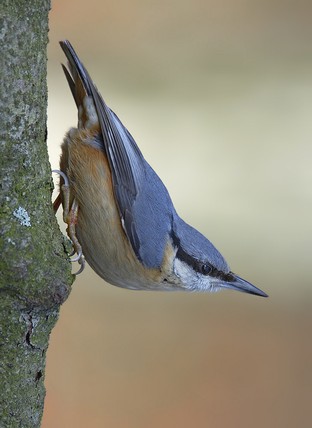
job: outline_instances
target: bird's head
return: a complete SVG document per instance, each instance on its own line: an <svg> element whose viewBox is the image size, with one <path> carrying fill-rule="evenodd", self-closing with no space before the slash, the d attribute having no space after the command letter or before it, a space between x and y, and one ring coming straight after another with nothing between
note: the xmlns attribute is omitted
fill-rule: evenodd
<svg viewBox="0 0 312 428"><path fill-rule="evenodd" d="M172 235L173 244L176 248L175 257L173 263L173 270L175 275L180 281L182 286L191 291L207 291L214 292L226 288L260 296L267 297L267 294L250 283L233 273L230 269L226 261L219 251L214 247L212 243L199 232L179 218L176 218L174 224Z"/></svg>

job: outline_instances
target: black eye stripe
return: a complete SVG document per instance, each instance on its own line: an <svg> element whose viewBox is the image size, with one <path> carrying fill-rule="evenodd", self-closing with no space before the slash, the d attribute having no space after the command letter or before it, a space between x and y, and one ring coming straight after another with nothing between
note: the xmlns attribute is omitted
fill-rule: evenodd
<svg viewBox="0 0 312 428"><path fill-rule="evenodd" d="M197 272L203 275L218 278L223 281L230 282L234 280L234 276L230 273L225 273L217 269L211 265L207 262L205 263L198 260L193 257L184 251L181 246L178 246L178 251L177 249L176 257L190 266Z"/></svg>
<svg viewBox="0 0 312 428"><path fill-rule="evenodd" d="M212 267L208 264L204 264L206 263L202 264L201 269L201 273L204 275L209 275L211 273L212 269Z"/></svg>

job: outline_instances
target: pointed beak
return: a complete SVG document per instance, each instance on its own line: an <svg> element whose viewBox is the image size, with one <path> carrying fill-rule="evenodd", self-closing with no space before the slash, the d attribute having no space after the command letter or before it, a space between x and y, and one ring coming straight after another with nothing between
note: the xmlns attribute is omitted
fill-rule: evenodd
<svg viewBox="0 0 312 428"><path fill-rule="evenodd" d="M221 283L217 284L222 288L226 288L242 292L260 296L264 297L268 297L268 295L264 292L247 281L241 278L235 274L231 272L231 276L234 278L229 281L221 281Z"/></svg>

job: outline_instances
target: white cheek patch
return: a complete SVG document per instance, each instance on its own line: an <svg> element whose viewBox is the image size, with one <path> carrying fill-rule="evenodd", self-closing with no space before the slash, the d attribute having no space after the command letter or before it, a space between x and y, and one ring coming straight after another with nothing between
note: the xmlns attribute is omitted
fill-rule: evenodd
<svg viewBox="0 0 312 428"><path fill-rule="evenodd" d="M175 257L174 262L174 272L175 274L179 279L185 288L191 291L192 290L199 290L201 289L200 284L199 285L200 280L198 276L189 265Z"/></svg>
<svg viewBox="0 0 312 428"><path fill-rule="evenodd" d="M191 266L190 266L184 262L177 258L175 258L174 263L174 273L180 280L184 287L190 291L215 292L219 290L219 287L215 286L212 281L211 277L203 275L194 271Z"/></svg>
<svg viewBox="0 0 312 428"><path fill-rule="evenodd" d="M176 276L180 278L183 283L185 283L186 280L189 275L189 269L187 264L176 258L174 260L174 272Z"/></svg>

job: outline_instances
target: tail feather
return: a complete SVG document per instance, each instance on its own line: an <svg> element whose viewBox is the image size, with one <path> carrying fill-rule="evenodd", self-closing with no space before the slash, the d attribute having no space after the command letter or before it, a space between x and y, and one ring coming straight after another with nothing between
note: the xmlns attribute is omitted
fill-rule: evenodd
<svg viewBox="0 0 312 428"><path fill-rule="evenodd" d="M73 97L75 100L77 108L79 107L79 100L77 99L76 90L76 86L74 81L71 75L66 67L62 64L61 64L66 78L73 96Z"/></svg>
<svg viewBox="0 0 312 428"><path fill-rule="evenodd" d="M82 104L83 100L86 96L92 96L89 81L91 80L89 75L85 68L78 57L69 41L65 40L60 42L60 45L66 56L68 60L69 70L62 64L62 67L64 72L73 96L78 108Z"/></svg>

